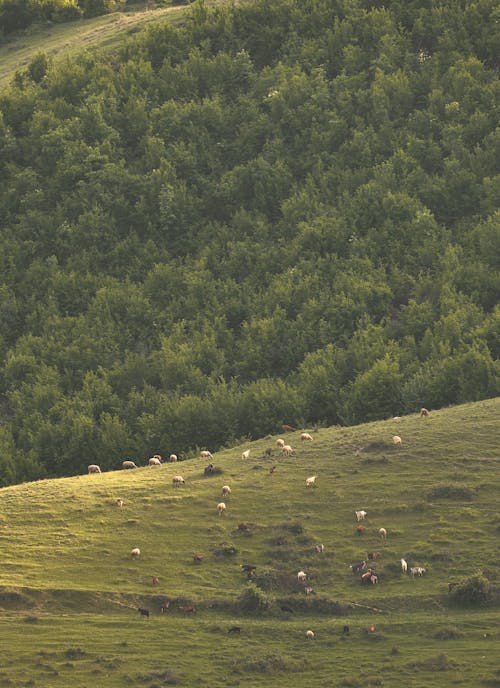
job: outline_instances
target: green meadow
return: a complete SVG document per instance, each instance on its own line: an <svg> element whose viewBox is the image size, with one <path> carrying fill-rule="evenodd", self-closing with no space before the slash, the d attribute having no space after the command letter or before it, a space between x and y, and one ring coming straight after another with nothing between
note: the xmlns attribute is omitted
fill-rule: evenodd
<svg viewBox="0 0 500 688"><path fill-rule="evenodd" d="M276 446L277 435L216 452L213 461L220 474L204 476L205 458L148 468L147 457L135 457L141 469L86 475L86 458L82 457L82 476L23 484L0 489L0 686L75 687L149 686L387 686L500 686L497 560L500 519L498 513L499 399L432 411L428 419L415 414L353 427L301 428L283 437L295 449L293 457L282 458ZM449 582L461 583L484 571L489 589L484 604L468 604L447 591ZM362 585L349 566L366 559L370 551L381 555L371 563L379 578L378 585ZM226 513L219 517L216 507L224 484L231 486ZM424 577L401 573L400 558L404 557L410 566L426 567ZM366 509L365 534L358 534L355 510ZM306 571L310 594L297 581L298 570ZM257 568L251 580L241 568L248 563ZM173 487L172 476L182 474L186 484ZM300 442L301 430L311 432L313 441ZM306 488L305 479L316 474L316 487ZM141 556L134 560L129 552L139 546ZM387 540L378 536L379 527L387 528ZM136 611L140 607L150 610L149 619ZM403 438L401 447L392 442L394 434ZM251 449L248 461L240 458L244 449ZM159 608L165 600L171 603L165 614ZM314 630L315 639L306 638L307 629ZM196 564L194 554L204 555Z"/></svg>

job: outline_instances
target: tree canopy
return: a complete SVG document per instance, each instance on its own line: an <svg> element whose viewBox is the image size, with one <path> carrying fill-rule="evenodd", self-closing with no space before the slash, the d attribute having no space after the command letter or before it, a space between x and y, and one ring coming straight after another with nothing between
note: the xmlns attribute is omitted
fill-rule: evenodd
<svg viewBox="0 0 500 688"><path fill-rule="evenodd" d="M244 437L277 432L282 424L348 424L499 395L499 261L498 10L493 0L272 0L254 1L212 8L195 1L183 26L160 23L126 40L116 53L84 53L78 62L38 55L0 96L0 484L80 472L90 462L116 468L123 457L175 452L187 458L201 446L214 449Z"/></svg>

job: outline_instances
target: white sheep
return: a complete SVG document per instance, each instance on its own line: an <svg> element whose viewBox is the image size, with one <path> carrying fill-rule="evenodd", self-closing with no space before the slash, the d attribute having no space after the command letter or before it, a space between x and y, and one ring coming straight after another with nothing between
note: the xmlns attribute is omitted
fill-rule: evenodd
<svg viewBox="0 0 500 688"><path fill-rule="evenodd" d="M423 406L420 410L420 416L423 417L428 417L430 416L430 412L424 407Z"/></svg>
<svg viewBox="0 0 500 688"><path fill-rule="evenodd" d="M118 498L116 501L117 506L121 508L122 506L123 508L124 500L122 498Z"/></svg>
<svg viewBox="0 0 500 688"><path fill-rule="evenodd" d="M301 433L300 439L303 441L310 441L313 439L311 435L308 433L305 432Z"/></svg>
<svg viewBox="0 0 500 688"><path fill-rule="evenodd" d="M302 570L297 573L297 578L298 582L302 583L306 581L307 579L307 574L303 571Z"/></svg>
<svg viewBox="0 0 500 688"><path fill-rule="evenodd" d="M150 467L155 466L161 465L161 460L156 456L149 458L148 463Z"/></svg>
<svg viewBox="0 0 500 688"><path fill-rule="evenodd" d="M401 565L401 568L403 573L407 573L408 567L408 565L405 559L403 558L402 557L400 561Z"/></svg>
<svg viewBox="0 0 500 688"><path fill-rule="evenodd" d="M231 489L229 485L224 485L222 488L222 494L223 496L227 496L231 494Z"/></svg>
<svg viewBox="0 0 500 688"><path fill-rule="evenodd" d="M138 468L134 461L128 460L122 462L122 468L125 469L131 469Z"/></svg>
<svg viewBox="0 0 500 688"><path fill-rule="evenodd" d="M392 437L392 440L395 445L402 445L402 440L400 436L395 435L395 436Z"/></svg>
<svg viewBox="0 0 500 688"><path fill-rule="evenodd" d="M383 539L386 539L387 535L387 531L385 528L381 527L378 531L378 535Z"/></svg>
<svg viewBox="0 0 500 688"><path fill-rule="evenodd" d="M131 550L131 555L134 559L135 558L139 557L141 553L140 549L136 547Z"/></svg>
<svg viewBox="0 0 500 688"><path fill-rule="evenodd" d="M317 475L307 478L305 482L307 488L308 487L315 487L316 485L315 481L316 481Z"/></svg>
<svg viewBox="0 0 500 688"><path fill-rule="evenodd" d="M200 453L200 457L205 459L208 458L213 459L213 457L210 451L206 450L202 450Z"/></svg>
<svg viewBox="0 0 500 688"><path fill-rule="evenodd" d="M242 453L242 459L244 460L248 459L250 454L250 449L246 450Z"/></svg>
<svg viewBox="0 0 500 688"><path fill-rule="evenodd" d="M276 440L276 444L279 448L283 448L285 446L285 442L282 438Z"/></svg>
<svg viewBox="0 0 500 688"><path fill-rule="evenodd" d="M217 509L219 516L222 516L226 511L226 504L223 502L221 502L217 504Z"/></svg>
<svg viewBox="0 0 500 688"><path fill-rule="evenodd" d="M309 639L314 639L315 637L315 635L313 631L309 629L309 630L306 631L306 637Z"/></svg>
<svg viewBox="0 0 500 688"><path fill-rule="evenodd" d="M101 473L101 470L99 466L94 464L88 466L88 474L94 474Z"/></svg>
<svg viewBox="0 0 500 688"><path fill-rule="evenodd" d="M170 462L177 462L178 460L178 458L176 454L170 454L169 459Z"/></svg>
<svg viewBox="0 0 500 688"><path fill-rule="evenodd" d="M282 446L282 454L287 457L292 455L294 452L293 448L289 445L286 445Z"/></svg>
<svg viewBox="0 0 500 688"><path fill-rule="evenodd" d="M416 567L412 567L410 570L411 575L414 577L415 575L422 576L426 574L426 570L424 567L418 566Z"/></svg>
<svg viewBox="0 0 500 688"><path fill-rule="evenodd" d="M319 544L315 545L315 551L318 553L322 553L325 551L325 547L324 544Z"/></svg>
<svg viewBox="0 0 500 688"><path fill-rule="evenodd" d="M367 512L363 510L359 510L361 511L355 511L356 518L358 522L365 519L367 515Z"/></svg>
<svg viewBox="0 0 500 688"><path fill-rule="evenodd" d="M177 486L183 484L185 484L185 481L183 477L179 475L175 475L172 479L173 486Z"/></svg>

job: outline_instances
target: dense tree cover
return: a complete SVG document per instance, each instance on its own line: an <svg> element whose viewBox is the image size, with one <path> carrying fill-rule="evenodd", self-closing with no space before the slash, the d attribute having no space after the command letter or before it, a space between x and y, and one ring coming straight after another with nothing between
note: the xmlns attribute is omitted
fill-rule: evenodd
<svg viewBox="0 0 500 688"><path fill-rule="evenodd" d="M202 445L213 450L238 438L276 432L282 424L353 424L390 415L490 397L499 394L499 148L497 106L498 9L494 0L258 0L238 6L212 9L195 2L185 26L156 25L125 43L117 55L86 54L76 63L38 55L0 97L0 279L1 483L80 472L89 462L116 468L122 459L172 451L188 456Z"/></svg>

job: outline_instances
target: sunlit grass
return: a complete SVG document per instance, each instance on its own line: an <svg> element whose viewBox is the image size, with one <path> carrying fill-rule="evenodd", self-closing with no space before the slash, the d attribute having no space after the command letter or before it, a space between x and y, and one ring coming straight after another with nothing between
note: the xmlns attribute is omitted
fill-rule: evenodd
<svg viewBox="0 0 500 688"><path fill-rule="evenodd" d="M434 686L437 671L440 686L490 684L497 679L493 648L498 639L498 609L464 610L450 604L448 582L488 569L494 577L498 548L498 434L493 431L500 407L498 399L433 412L427 421L415 415L351 428L322 428L313 433L314 441L301 444L298 432L286 436L297 452L291 458L265 457L265 448L275 446L275 436L219 452L213 459L223 474L205 478L203 460L24 484L0 490L0 610L0 641L5 651L0 659L0 685L99 685L209 685L286 686L345 685ZM379 585L362 586L348 567L375 551L381 555L373 564L379 576ZM270 607L260 616L241 614L240 597L248 585L260 588ZM414 578L401 572L399 558L427 568L427 576ZM223 483L232 486L225 517L218 516L216 508ZM367 510L365 535L357 535L355 509ZM295 575L306 570L313 593L306 596ZM257 565L255 581L249 583L241 564ZM171 478L180 472L187 484L174 488ZM159 604L170 597L173 608L160 615ZM399 449L390 443L395 430L404 440ZM316 488L305 488L306 477L317 474ZM181 604L197 606L193 616L179 610ZM139 605L152 611L149 620L137 614ZM382 525L389 533L385 541L376 534ZM313 642L304 637L308 627L317 635ZM134 546L142 550L136 561L129 553ZM341 635L344 624L350 625L349 638ZM247 461L240 459L245 448L252 450ZM319 554L314 547L322 542L326 550ZM235 625L241 627L241 633L227 633ZM205 556L200 564L193 560L194 554ZM160 584L153 587L152 576L159 576Z"/></svg>

